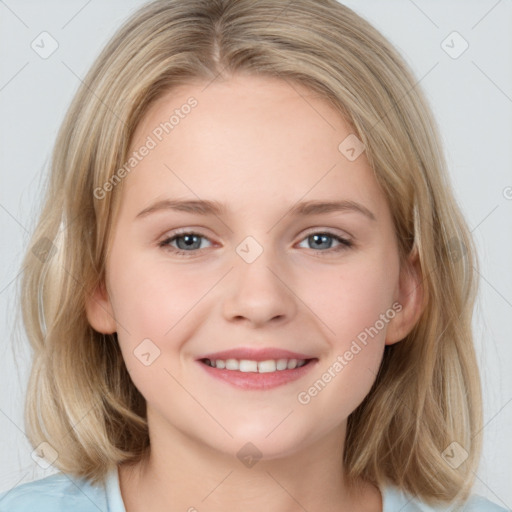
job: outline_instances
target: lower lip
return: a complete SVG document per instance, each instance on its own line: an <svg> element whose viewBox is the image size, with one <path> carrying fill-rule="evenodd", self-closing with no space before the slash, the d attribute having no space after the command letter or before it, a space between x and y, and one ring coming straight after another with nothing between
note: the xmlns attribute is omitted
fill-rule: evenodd
<svg viewBox="0 0 512 512"><path fill-rule="evenodd" d="M219 369L210 366L198 360L198 362L210 376L221 380L239 389L252 390L261 390L270 389L292 382L308 374L318 361L317 359L313 359L301 367L297 368L264 373L250 372L242 372L234 370Z"/></svg>

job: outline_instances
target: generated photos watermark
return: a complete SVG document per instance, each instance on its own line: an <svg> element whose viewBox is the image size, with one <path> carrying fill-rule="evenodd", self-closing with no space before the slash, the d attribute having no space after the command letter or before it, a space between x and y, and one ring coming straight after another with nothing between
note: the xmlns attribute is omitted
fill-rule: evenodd
<svg viewBox="0 0 512 512"><path fill-rule="evenodd" d="M381 332L388 323L402 310L402 306L399 302L395 302L385 313L381 313L378 320L371 326L366 328L357 335L356 339L352 340L350 347L342 354L339 354L333 364L306 390L299 392L297 396L298 402L303 405L309 404L313 398L317 396L349 363L352 360L368 345L369 337L372 339Z"/></svg>
<svg viewBox="0 0 512 512"><path fill-rule="evenodd" d="M133 151L131 155L123 165L101 186L94 189L93 194L96 199L101 200L105 198L108 192L112 191L114 187L118 184L163 140L165 136L171 133L174 128L180 124L181 120L185 119L198 104L198 102L194 97L190 97L180 108L176 108L168 120L162 122L152 130L151 134L147 136L145 142L137 149Z"/></svg>

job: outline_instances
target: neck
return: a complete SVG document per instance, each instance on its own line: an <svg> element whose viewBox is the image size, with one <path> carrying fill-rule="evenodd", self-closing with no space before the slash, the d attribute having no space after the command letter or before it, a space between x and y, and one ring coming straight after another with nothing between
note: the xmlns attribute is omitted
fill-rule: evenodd
<svg viewBox="0 0 512 512"><path fill-rule="evenodd" d="M206 510L210 512L233 511L245 511L249 502L253 509L268 512L295 512L299 510L323 510L327 512L357 510L363 512L382 512L382 504L380 492L375 486L361 480L353 482L346 478L343 466L343 442L345 431L345 424L342 430L338 429L313 444L298 451L272 459L260 458L247 446L248 457L233 455L203 444L177 431L166 437L152 436L152 449L144 459L133 465L122 465L119 470L121 491L127 512L136 512L144 510L155 512L174 510Z"/></svg>

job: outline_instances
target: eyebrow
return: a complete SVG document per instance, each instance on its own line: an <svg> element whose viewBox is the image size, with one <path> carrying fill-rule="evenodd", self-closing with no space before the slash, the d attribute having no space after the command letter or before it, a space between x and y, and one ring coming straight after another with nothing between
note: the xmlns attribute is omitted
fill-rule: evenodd
<svg viewBox="0 0 512 512"><path fill-rule="evenodd" d="M169 210L184 212L202 215L211 215L220 216L226 213L226 208L222 203L212 200L188 200L164 199L158 201L144 209L137 214L136 219L146 217L150 214L155 212ZM307 216L325 213L338 212L354 212L362 214L375 222L376 217L370 210L360 203L348 200L340 200L338 201L308 201L299 203L292 207L287 214L294 216Z"/></svg>

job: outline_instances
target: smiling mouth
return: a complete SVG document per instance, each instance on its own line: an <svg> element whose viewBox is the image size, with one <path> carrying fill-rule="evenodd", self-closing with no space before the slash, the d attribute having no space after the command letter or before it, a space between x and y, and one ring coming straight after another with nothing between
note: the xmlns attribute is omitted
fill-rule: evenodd
<svg viewBox="0 0 512 512"><path fill-rule="evenodd" d="M212 368L237 372L242 373L271 373L292 371L307 365L313 361L317 360L316 358L308 359L270 359L263 361L259 361L244 359L228 359L224 360L218 359L214 360L205 358L200 360L200 362Z"/></svg>
<svg viewBox="0 0 512 512"><path fill-rule="evenodd" d="M224 359L212 358L203 358L196 360L199 364L210 377L240 390L251 391L265 391L289 384L302 378L309 374L319 362L318 358L297 359L293 358L281 358L275 359L258 357L258 360L229 358Z"/></svg>

